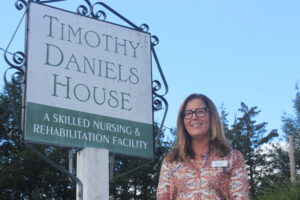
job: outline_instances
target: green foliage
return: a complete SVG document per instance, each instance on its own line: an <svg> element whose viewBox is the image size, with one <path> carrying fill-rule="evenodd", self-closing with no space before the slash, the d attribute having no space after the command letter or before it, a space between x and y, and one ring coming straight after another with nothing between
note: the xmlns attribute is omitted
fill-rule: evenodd
<svg viewBox="0 0 300 200"><path fill-rule="evenodd" d="M255 197L255 200L299 200L300 198L300 182L296 182L295 184L292 183L288 180L284 180L282 184L273 184L271 189L268 190L258 195L256 199Z"/></svg>
<svg viewBox="0 0 300 200"><path fill-rule="evenodd" d="M19 140L21 139L19 131L20 127L19 127L21 119L21 88L22 87L9 84L4 89L3 93L0 93L0 138L6 140L10 139L18 143L22 142ZM12 117L15 116L14 118Z"/></svg>
<svg viewBox="0 0 300 200"><path fill-rule="evenodd" d="M280 142L277 142L267 146L269 148L260 149L256 152L260 155L259 157L260 161L257 163L263 163L263 165L260 165L258 169L256 169L259 175L257 178L257 182L260 184L256 186L257 193L259 193L266 190L267 191L271 188L272 188L274 184L283 184L284 181L288 178L290 174L289 165L289 157L288 152L285 147L282 147Z"/></svg>
<svg viewBox="0 0 300 200"><path fill-rule="evenodd" d="M0 195L1 199L71 199L75 199L75 186L66 176L50 166L46 163L38 158L26 149L25 149L23 145L18 145L8 142L6 142L1 145L0 152L1 157L0 168ZM68 150L65 149L35 145L35 148L50 158L55 162L66 168L68 164L67 162Z"/></svg>
<svg viewBox="0 0 300 200"><path fill-rule="evenodd" d="M156 188L158 183L160 167L161 167L161 162L163 158L169 149L171 145L171 141L164 141L164 135L158 135L159 129L156 125L154 133L155 137L159 137L159 143L156 148L155 152L155 156L153 160L145 160L134 158L129 158L124 156L118 155L115 158L115 173L114 171L115 177L111 182L110 187L110 198L115 200L132 199L147 200L156 199Z"/></svg>
<svg viewBox="0 0 300 200"><path fill-rule="evenodd" d="M42 200L55 199L62 199L66 200L71 199L75 199L75 186L66 176L50 166L46 163L38 158L27 149L25 147L22 143L22 134L20 133L21 101L21 87L13 85L8 85L0 95L0 177L0 200L21 199L38 199ZM34 145L36 149L57 163L66 168L68 163L68 153L67 149L41 146L42 145Z"/></svg>
<svg viewBox="0 0 300 200"><path fill-rule="evenodd" d="M246 104L242 102L239 110L242 115L241 117L236 118L230 129L228 125L229 124L225 124L225 133L226 137L230 140L233 148L238 150L244 155L245 161L247 167L249 178L251 195L255 196L258 189L261 184L261 180L264 176L258 170L267 166L265 161L267 156L262 154L258 151L260 147L264 144L268 144L272 139L278 136L277 130L273 130L268 133L265 128L267 124L266 122L261 123L257 123L254 119L260 112L256 107L249 108ZM226 113L221 113L223 123L226 123Z"/></svg>

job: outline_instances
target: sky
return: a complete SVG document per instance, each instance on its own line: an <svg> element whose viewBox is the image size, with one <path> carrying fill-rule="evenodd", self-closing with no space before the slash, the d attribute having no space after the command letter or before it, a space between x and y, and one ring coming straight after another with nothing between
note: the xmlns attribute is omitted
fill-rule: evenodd
<svg viewBox="0 0 300 200"><path fill-rule="evenodd" d="M223 106L228 114L229 123L232 124L235 117L239 115L240 102L244 102L249 107L257 106L261 112L256 119L258 123L268 122L267 131L277 129L282 136L282 123L281 118L284 112L293 114L293 100L296 94L295 84L300 84L300 11L300 1L294 0L192 0L183 1L172 0L153 0L149 1L137 0L109 0L111 1L102 1L138 26L144 23L150 25L149 33L158 37L160 42L155 48L161 66L169 87L168 93L165 97L169 105L165 126L169 128L175 128L178 109L185 97L192 93L202 93L212 99L218 108ZM14 6L15 1L9 0L1 0L0 9L0 48L5 49L9 43L25 10L18 11ZM23 20L8 50L12 52L23 51L25 31ZM47 4L74 12L80 4L86 5L83 0L69 0L64 2L51 3ZM3 57L4 52L0 49L0 76L8 67ZM107 15L107 21L119 24L123 23L111 13L103 9ZM155 65L153 64L153 78L161 80ZM157 112L154 117L154 121L161 122L162 112ZM5 85L0 78L0 86ZM97 2L91 0L91 4Z"/></svg>

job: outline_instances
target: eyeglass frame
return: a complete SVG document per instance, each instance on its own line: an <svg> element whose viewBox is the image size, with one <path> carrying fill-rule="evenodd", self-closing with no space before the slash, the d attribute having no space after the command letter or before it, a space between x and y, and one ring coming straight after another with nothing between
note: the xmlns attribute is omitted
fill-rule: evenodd
<svg viewBox="0 0 300 200"><path fill-rule="evenodd" d="M199 118L203 118L206 114L210 112L210 109L207 107L203 107L205 108L198 108L193 111L194 110L186 110L181 113L182 120L183 119L189 120L192 119L194 114L195 114L195 116ZM188 111L191 112L191 117L187 118L186 119L186 114L184 114ZM204 111L202 115L203 116L199 116L197 115L197 111L198 111L200 110Z"/></svg>

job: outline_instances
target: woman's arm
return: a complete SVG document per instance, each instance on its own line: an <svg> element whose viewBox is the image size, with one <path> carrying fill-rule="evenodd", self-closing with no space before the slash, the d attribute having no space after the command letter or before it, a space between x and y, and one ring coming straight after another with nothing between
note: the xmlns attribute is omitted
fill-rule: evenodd
<svg viewBox="0 0 300 200"><path fill-rule="evenodd" d="M159 181L157 189L157 200L167 200L171 199L171 186L172 188L171 178L172 174L170 168L170 163L169 163L164 160L162 164L160 172Z"/></svg>
<svg viewBox="0 0 300 200"><path fill-rule="evenodd" d="M249 183L248 176L243 156L239 151L234 150L233 152L232 150L232 170L231 170L229 187L230 193L230 199L235 200L248 200L250 199L249 194Z"/></svg>

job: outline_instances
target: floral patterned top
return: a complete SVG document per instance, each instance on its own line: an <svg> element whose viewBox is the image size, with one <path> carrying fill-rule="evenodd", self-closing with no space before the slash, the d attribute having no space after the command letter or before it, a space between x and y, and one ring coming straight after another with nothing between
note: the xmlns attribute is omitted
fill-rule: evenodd
<svg viewBox="0 0 300 200"><path fill-rule="evenodd" d="M157 192L157 200L233 200L249 200L249 186L248 177L243 156L238 150L231 150L230 154L224 157L220 157L212 153L208 153L202 157L202 161L197 162L192 159L188 161L180 162L179 161L167 162L165 159L162 164Z"/></svg>

